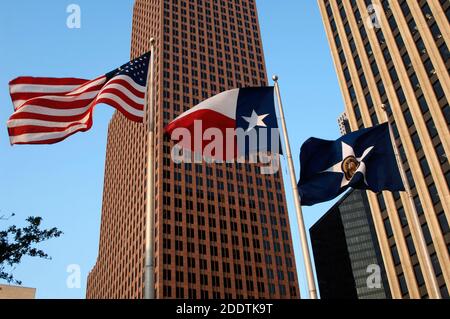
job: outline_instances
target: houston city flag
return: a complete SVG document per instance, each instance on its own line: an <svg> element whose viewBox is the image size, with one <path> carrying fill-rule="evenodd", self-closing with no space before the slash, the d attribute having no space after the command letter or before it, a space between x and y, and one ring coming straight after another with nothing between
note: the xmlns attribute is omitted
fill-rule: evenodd
<svg viewBox="0 0 450 319"><path fill-rule="evenodd" d="M11 144L51 144L59 142L76 133L87 131L92 127L94 107L100 103L108 104L120 112L131 121L142 122L144 117L145 96L150 58L150 52L139 57L106 74L92 80L88 80L73 78L50 78L20 77L13 80L9 83L10 93L14 107L14 113L7 122L7 126Z"/></svg>
<svg viewBox="0 0 450 319"><path fill-rule="evenodd" d="M304 143L301 149L301 176L298 185L302 205L310 206L333 199L350 188L380 192L385 190L393 192L405 190L396 160L389 132L389 127L387 123L370 128L362 129L344 136L335 141L324 140L315 138L311 138Z"/></svg>
<svg viewBox="0 0 450 319"><path fill-rule="evenodd" d="M202 154L208 153L210 157L216 160L232 160L237 158L244 157L261 152L267 152L281 154L277 117L275 110L274 87L251 87L225 91L202 102L179 116L165 127L164 131L183 148Z"/></svg>

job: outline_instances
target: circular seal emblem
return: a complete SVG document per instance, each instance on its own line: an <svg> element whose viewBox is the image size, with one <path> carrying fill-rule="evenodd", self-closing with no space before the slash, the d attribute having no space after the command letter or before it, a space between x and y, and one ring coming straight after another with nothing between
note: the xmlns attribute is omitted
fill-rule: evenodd
<svg viewBox="0 0 450 319"><path fill-rule="evenodd" d="M345 158L342 163L342 171L344 174L346 179L349 181L352 179L358 169L360 165L360 163L356 158L355 156L350 156L346 158Z"/></svg>

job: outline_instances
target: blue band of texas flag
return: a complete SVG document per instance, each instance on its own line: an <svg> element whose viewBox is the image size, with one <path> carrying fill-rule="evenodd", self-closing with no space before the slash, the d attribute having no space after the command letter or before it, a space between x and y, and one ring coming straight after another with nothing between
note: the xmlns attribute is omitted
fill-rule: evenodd
<svg viewBox="0 0 450 319"><path fill-rule="evenodd" d="M204 101L179 116L165 128L165 133L172 136L174 140L181 140L180 136L173 134L178 129L188 130L191 135L191 141L181 141L181 145L196 152L203 152L214 139L218 139L219 130L223 137L223 151L224 157L216 156L216 159L228 160L261 152L268 152L281 154L281 148L274 97L274 87L252 87L231 90L223 92Z"/></svg>

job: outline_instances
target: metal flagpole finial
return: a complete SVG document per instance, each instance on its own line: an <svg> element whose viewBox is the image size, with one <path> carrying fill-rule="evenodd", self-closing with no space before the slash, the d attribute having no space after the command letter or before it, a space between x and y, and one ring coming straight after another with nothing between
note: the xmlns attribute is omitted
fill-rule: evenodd
<svg viewBox="0 0 450 319"><path fill-rule="evenodd" d="M273 77L272 78L274 82L278 82L279 78L278 75L273 75Z"/></svg>

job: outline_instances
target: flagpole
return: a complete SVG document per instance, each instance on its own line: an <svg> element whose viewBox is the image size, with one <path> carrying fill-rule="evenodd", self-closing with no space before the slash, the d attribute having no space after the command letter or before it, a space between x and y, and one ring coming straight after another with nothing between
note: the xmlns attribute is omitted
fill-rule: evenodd
<svg viewBox="0 0 450 319"><path fill-rule="evenodd" d="M415 229L418 237L416 250L419 256L421 255L424 263L423 271L428 275L430 282L431 290L429 293L431 299L441 299L440 289L435 276L431 259L429 255L428 250L414 201L408 179L406 175L403 163L401 159L398 147L395 141L395 135L394 137L392 126L389 120L387 107L384 103L381 107L385 114L386 120L389 126L391 141L393 146L394 152L406 193L407 193L412 214L410 217L411 227Z"/></svg>
<svg viewBox="0 0 450 319"><path fill-rule="evenodd" d="M145 272L144 295L144 299L155 299L154 274L154 220L155 216L154 205L155 201L154 160L154 65L155 39L151 37L150 42L151 48L148 77L147 81L148 87L146 91L146 113L149 113L148 121L147 146L148 144L147 163L146 190L146 222L145 227L146 231L145 250Z"/></svg>
<svg viewBox="0 0 450 319"><path fill-rule="evenodd" d="M279 79L277 75L273 75L273 80L275 83L275 89L277 96L279 113L281 120L283 136L286 150L286 156L290 175L290 179L293 193L297 219L304 262L310 299L318 299L316 285L311 260L305 225L303 215L299 193L297 185L295 170L292 155L290 144L287 132L287 128L283 109L281 95L278 81Z"/></svg>

